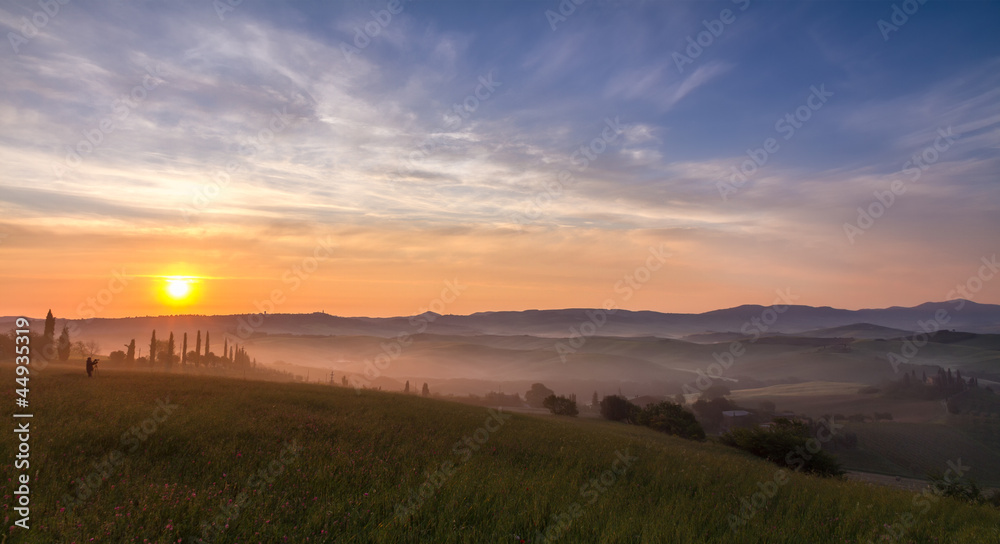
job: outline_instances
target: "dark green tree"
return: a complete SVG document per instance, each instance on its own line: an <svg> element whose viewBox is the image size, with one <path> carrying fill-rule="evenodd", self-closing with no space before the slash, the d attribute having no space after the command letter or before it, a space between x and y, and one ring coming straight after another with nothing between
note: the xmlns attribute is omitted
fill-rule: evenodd
<svg viewBox="0 0 1000 544"><path fill-rule="evenodd" d="M722 435L719 440L724 444L744 450L782 466L823 476L837 476L843 473L839 464L828 452L820 450L814 453L806 447L810 437L809 429L804 424L777 417L770 428L755 427L751 428L736 428Z"/></svg>
<svg viewBox="0 0 1000 544"><path fill-rule="evenodd" d="M543 400L543 406L548 409L549 409L552 414L559 415L576 416L578 412L577 406L575 400L562 396L550 395Z"/></svg>
<svg viewBox="0 0 1000 544"><path fill-rule="evenodd" d="M650 405L641 410L637 417L637 423L661 432L694 440L704 440L705 432L692 413L685 410L679 405L665 401L660 403Z"/></svg>
<svg viewBox="0 0 1000 544"><path fill-rule="evenodd" d="M610 395L603 398L600 404L601 414L603 418L613 421L625 421L634 422L639 412L639 408L630 402L625 397L618 395Z"/></svg>

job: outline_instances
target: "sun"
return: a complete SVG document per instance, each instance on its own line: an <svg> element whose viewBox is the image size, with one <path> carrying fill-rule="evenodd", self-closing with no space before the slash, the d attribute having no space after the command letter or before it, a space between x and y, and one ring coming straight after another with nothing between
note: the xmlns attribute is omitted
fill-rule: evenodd
<svg viewBox="0 0 1000 544"><path fill-rule="evenodd" d="M164 288L167 300L175 304L182 304L188 301L192 293L192 285L193 281L190 277L176 276L164 276L165 284Z"/></svg>
<svg viewBox="0 0 1000 544"><path fill-rule="evenodd" d="M175 299L185 299L190 293L190 281L183 279L167 279L167 291L170 296Z"/></svg>

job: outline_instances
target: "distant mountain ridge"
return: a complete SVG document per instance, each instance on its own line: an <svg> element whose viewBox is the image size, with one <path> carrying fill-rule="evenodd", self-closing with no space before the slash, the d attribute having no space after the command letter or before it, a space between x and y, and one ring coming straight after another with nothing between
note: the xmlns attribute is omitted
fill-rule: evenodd
<svg viewBox="0 0 1000 544"><path fill-rule="evenodd" d="M981 334L1000 333L1000 305L957 301L929 302L910 308L900 307L854 310L798 305L790 305L782 309L756 305L745 305L697 314L687 314L621 310L611 313L603 310L579 308L571 309L482 312L465 315L440 315L429 312L420 315L381 318L336 316L318 312L309 314L246 314L222 316L190 315L76 320L82 333L100 334L111 327L120 335L134 329L135 338L145 338L154 327L180 330L211 330L243 338L253 334L277 334L393 337L402 334L529 336L559 338L577 335L600 336L681 338L698 337L722 339L780 334L806 335L811 331L822 337L859 335L868 338L898 336L934 326ZM11 328L14 317L0 318L0 327Z"/></svg>

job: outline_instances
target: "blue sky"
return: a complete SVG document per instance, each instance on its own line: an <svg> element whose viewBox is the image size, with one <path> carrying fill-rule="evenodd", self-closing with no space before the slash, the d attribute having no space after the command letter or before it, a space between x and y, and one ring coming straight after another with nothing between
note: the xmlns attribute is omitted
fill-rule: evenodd
<svg viewBox="0 0 1000 544"><path fill-rule="evenodd" d="M0 3L0 26L6 38L0 58L0 200L4 282L35 294L72 274L53 271L56 255L39 251L40 241L88 261L80 275L98 281L108 270L125 265L151 276L167 265L263 283L276 277L321 235L335 235L342 247L338 266L318 274L311 298L322 297L334 286L356 285L358 294L340 313L404 314L426 296L408 294L399 275L372 271L405 267L412 285L430 287L460 272L484 293L462 299L455 311L598 305L619 277L635 267L648 247L670 246L674 262L627 306L668 311L698 311L750 302L769 303L775 289L796 287L807 304L864 307L940 300L996 250L1000 124L1000 3L975 1L657 2L587 0L559 20L559 1L408 2L383 25L373 19L389 2L244 2L219 16L214 2L86 2L73 0L34 33L24 31L22 17L43 20L38 2ZM770 137L780 146L744 183L722 197L720 184ZM904 192L861 234L844 232L895 180ZM939 141L938 151L917 180L903 172L909 159ZM798 110L809 116L786 140L775 123ZM205 307L220 311L244 311L250 302L231 295ZM894 7L913 12L886 39L878 21L892 22ZM362 48L343 53L366 24L377 31ZM679 69L677 60L700 35L705 47ZM1000 303L1000 289L988 283L977 300ZM815 109L807 109L814 87L832 93ZM596 144L585 166L573 151ZM288 311L311 309L304 295ZM955 135L943 151L939 129ZM471 104L457 123L455 104ZM138 301L110 313L137 311ZM118 251L154 245L162 251ZM382 296L386 281L401 286ZM198 248L177 250L196 237Z"/></svg>

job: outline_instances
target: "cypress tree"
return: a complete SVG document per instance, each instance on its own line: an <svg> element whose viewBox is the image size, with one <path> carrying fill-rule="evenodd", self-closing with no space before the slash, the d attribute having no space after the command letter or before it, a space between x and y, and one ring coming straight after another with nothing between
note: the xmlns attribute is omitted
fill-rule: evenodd
<svg viewBox="0 0 1000 544"><path fill-rule="evenodd" d="M157 344L155 328L152 333L150 344L149 358L149 362L150 366L154 365L156 360L156 350Z"/></svg>
<svg viewBox="0 0 1000 544"><path fill-rule="evenodd" d="M198 330L197 334L194 363L198 365L201 355L201 332L202 331Z"/></svg>
<svg viewBox="0 0 1000 544"><path fill-rule="evenodd" d="M71 350L71 343L68 329L65 323L57 343L57 351L59 360L64 362L68 360Z"/></svg>
<svg viewBox="0 0 1000 544"><path fill-rule="evenodd" d="M164 366L167 370L171 369L174 357L175 357L175 344L174 335L171 331L169 337L167 344L166 353L166 359L164 362Z"/></svg>
<svg viewBox="0 0 1000 544"><path fill-rule="evenodd" d="M55 323L55 319L50 309L46 316L43 335L46 343L51 343L54 339Z"/></svg>

